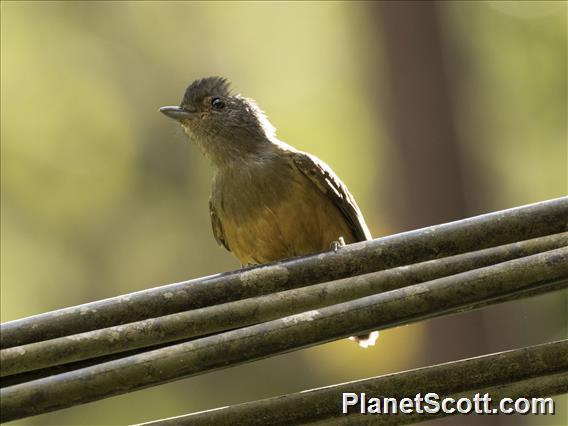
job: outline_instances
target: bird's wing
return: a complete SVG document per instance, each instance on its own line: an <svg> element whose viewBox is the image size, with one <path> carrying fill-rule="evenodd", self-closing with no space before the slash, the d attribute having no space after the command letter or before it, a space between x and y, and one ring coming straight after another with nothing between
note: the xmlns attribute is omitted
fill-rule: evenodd
<svg viewBox="0 0 568 426"><path fill-rule="evenodd" d="M210 199L209 204L210 216L211 220L212 228L215 239L219 245L221 245L229 251L231 251L227 242L224 235L221 221L217 215L214 207Z"/></svg>
<svg viewBox="0 0 568 426"><path fill-rule="evenodd" d="M307 153L298 151L292 153L292 159L296 167L326 195L340 211L343 215L353 234L357 241L362 241L372 239L370 232L365 222L362 214L354 198L345 185L326 163Z"/></svg>

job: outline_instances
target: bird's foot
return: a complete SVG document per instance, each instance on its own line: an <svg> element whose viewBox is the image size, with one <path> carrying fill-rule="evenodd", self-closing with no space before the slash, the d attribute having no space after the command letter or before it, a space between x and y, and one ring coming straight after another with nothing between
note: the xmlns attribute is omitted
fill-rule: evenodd
<svg viewBox="0 0 568 426"><path fill-rule="evenodd" d="M337 241L333 241L330 245L330 248L335 252L333 253L337 253L338 249L346 245L343 237L341 236L340 236Z"/></svg>
<svg viewBox="0 0 568 426"><path fill-rule="evenodd" d="M257 265L254 263L246 263L241 265L241 269L244 269L255 266Z"/></svg>

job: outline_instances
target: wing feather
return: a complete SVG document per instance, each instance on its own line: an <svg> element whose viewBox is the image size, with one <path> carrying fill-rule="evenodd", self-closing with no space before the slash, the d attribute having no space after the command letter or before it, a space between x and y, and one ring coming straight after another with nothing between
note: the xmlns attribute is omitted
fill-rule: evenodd
<svg viewBox="0 0 568 426"><path fill-rule="evenodd" d="M210 199L209 204L210 215L213 233L215 239L219 245L223 246L226 250L231 251L227 241L224 234L221 221L216 212L212 202Z"/></svg>
<svg viewBox="0 0 568 426"><path fill-rule="evenodd" d="M359 241L373 239L365 222L362 214L354 198L345 185L326 163L307 153L297 151L292 153L292 159L296 167L314 184L327 196L340 211L343 215L354 236Z"/></svg>

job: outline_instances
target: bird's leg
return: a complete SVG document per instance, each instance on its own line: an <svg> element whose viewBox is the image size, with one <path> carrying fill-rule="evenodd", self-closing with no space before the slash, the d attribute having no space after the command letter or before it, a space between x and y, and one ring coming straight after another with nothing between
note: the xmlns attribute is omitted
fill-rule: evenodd
<svg viewBox="0 0 568 426"><path fill-rule="evenodd" d="M333 241L330 245L330 248L335 252L333 253L337 253L338 249L346 245L343 237L341 236L340 235L337 241Z"/></svg>

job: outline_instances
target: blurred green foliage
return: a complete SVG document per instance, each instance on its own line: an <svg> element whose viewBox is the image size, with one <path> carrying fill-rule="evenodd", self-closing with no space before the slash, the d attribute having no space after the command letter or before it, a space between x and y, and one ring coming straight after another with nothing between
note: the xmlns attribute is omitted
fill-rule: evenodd
<svg viewBox="0 0 568 426"><path fill-rule="evenodd" d="M389 162L388 142L375 92L381 88L381 45L364 3L322 2L305 3L215 2L4 2L1 6L1 317L4 321L119 294L236 268L239 264L214 242L210 229L207 201L211 174L208 165L175 124L158 113L158 107L178 103L187 84L206 75L224 75L233 81L235 90L256 99L277 128L280 139L325 159L352 189L375 236L396 232L396 219L385 216L381 188L392 183L383 172ZM566 195L566 4L562 2L450 2L442 4L445 37L458 60L462 83L453 100L463 151L463 169L470 174L468 198L473 210L488 211ZM418 366L423 326L415 325L383 332L375 349L363 351L350 342L342 341L19 422L22 424L122 424L145 421ZM488 183L483 191L477 191L477 175Z"/></svg>
<svg viewBox="0 0 568 426"><path fill-rule="evenodd" d="M464 81L454 103L463 146L465 169L475 164L477 174L489 182L488 191L481 194L471 194L474 203L486 198L491 210L567 195L567 137L566 128L567 108L566 3L553 1L489 1L482 4L471 2L445 2L448 31L452 33L453 51L462 62Z"/></svg>

